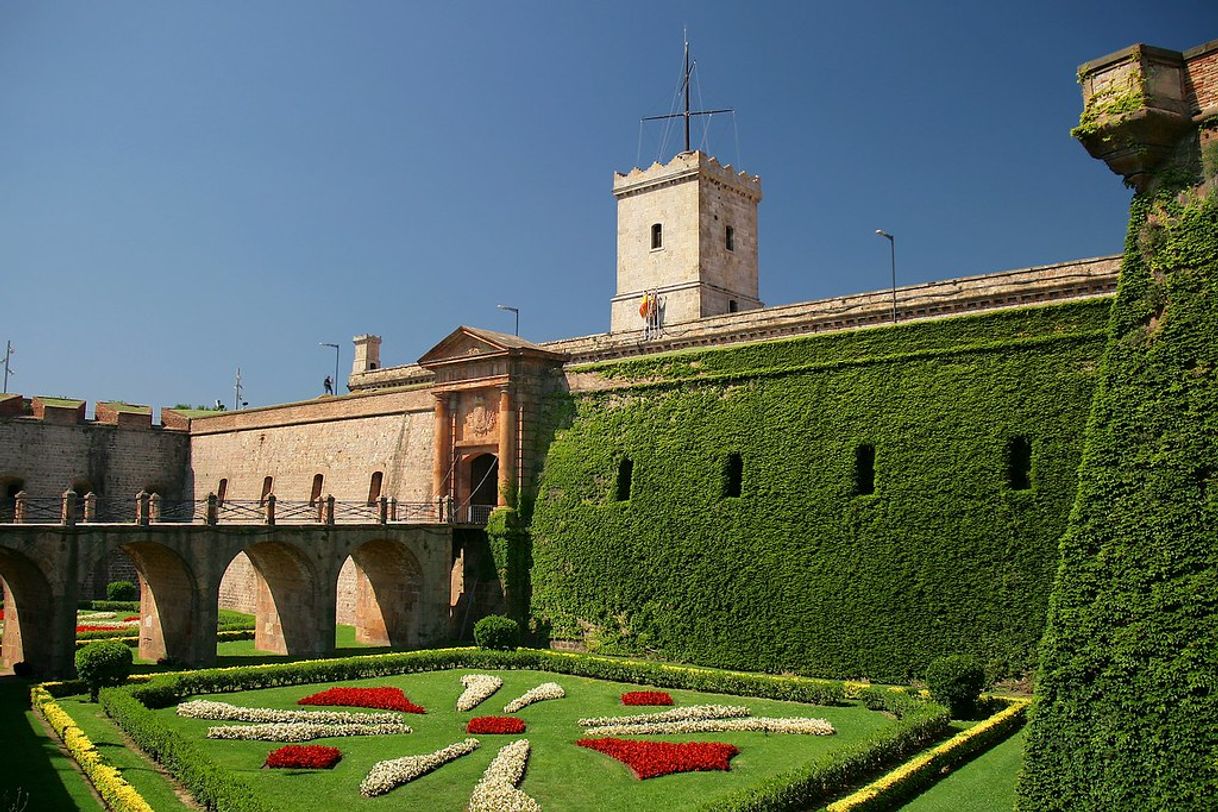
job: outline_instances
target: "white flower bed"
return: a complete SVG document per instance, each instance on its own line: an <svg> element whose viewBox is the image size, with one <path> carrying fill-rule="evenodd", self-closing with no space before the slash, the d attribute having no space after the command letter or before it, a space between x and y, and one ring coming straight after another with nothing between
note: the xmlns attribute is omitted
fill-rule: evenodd
<svg viewBox="0 0 1218 812"><path fill-rule="evenodd" d="M468 808L470 812L540 812L541 808L537 801L516 787L523 777L529 754L530 745L528 739L520 739L500 749L471 795Z"/></svg>
<svg viewBox="0 0 1218 812"><path fill-rule="evenodd" d="M411 733L411 727L402 724L328 724L297 722L289 723L210 727L206 736L211 739L254 740L285 742L305 741L322 738L357 736L399 735Z"/></svg>
<svg viewBox="0 0 1218 812"><path fill-rule="evenodd" d="M388 792L400 785L407 783L432 771L455 759L472 752L480 745L476 738L468 738L428 754L411 756L378 762L371 769L359 787L361 794L366 797L374 797Z"/></svg>
<svg viewBox="0 0 1218 812"><path fill-rule="evenodd" d="M590 727L632 725L646 723L677 722L706 719L721 719L750 716L750 709L744 706L706 705L695 705L654 713L639 714L623 716L587 718L578 720L579 726Z"/></svg>
<svg viewBox="0 0 1218 812"><path fill-rule="evenodd" d="M514 713L531 704L537 702L565 697L565 690L555 682L548 682L531 689L521 696L513 700L504 707L504 713Z"/></svg>
<svg viewBox="0 0 1218 812"><path fill-rule="evenodd" d="M463 692L457 700L457 711L467 711L471 710L493 694L502 686L503 682L499 677L489 675L471 674L462 677Z"/></svg>
<svg viewBox="0 0 1218 812"><path fill-rule="evenodd" d="M585 730L585 736L629 736L633 735L738 732L784 733L814 735L832 735L836 730L825 719L809 718L784 718L750 717L746 718L712 719L698 719L664 722L643 722L639 723L595 726Z"/></svg>
<svg viewBox="0 0 1218 812"><path fill-rule="evenodd" d="M117 618L117 613L110 611L89 611L87 612L78 612L77 617L78 621L88 621L109 620Z"/></svg>
<svg viewBox="0 0 1218 812"><path fill-rule="evenodd" d="M308 723L328 725L363 724L400 724L403 718L402 714L386 712L374 713L357 713L341 711L313 711L242 707L223 702L207 700L194 700L177 705L177 712L180 717L258 723Z"/></svg>

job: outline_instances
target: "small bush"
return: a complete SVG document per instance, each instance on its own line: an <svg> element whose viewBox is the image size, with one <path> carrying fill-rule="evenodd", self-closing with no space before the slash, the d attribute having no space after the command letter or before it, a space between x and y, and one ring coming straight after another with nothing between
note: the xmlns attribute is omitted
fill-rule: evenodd
<svg viewBox="0 0 1218 812"><path fill-rule="evenodd" d="M91 700L96 702L100 688L123 684L130 673L133 662L131 649L122 643L110 641L91 644L79 650L75 657L75 663L79 678L89 686Z"/></svg>
<svg viewBox="0 0 1218 812"><path fill-rule="evenodd" d="M15 676L22 678L28 678L33 676L34 671L31 665L25 661L19 661L13 665L13 671Z"/></svg>
<svg viewBox="0 0 1218 812"><path fill-rule="evenodd" d="M970 717L976 713L978 696L986 684L984 669L981 663L976 657L969 655L952 655L935 659L930 665L926 674L927 685L933 700L948 707L953 718L961 719Z"/></svg>
<svg viewBox="0 0 1218 812"><path fill-rule="evenodd" d="M118 601L127 602L139 600L139 594L137 586L133 583L129 581L117 581L111 582L107 585L107 597L109 601Z"/></svg>
<svg viewBox="0 0 1218 812"><path fill-rule="evenodd" d="M519 646L520 638L520 629L517 623L510 618L498 615L490 615L479 620L475 626L474 633L475 641L479 648L501 650L514 650Z"/></svg>

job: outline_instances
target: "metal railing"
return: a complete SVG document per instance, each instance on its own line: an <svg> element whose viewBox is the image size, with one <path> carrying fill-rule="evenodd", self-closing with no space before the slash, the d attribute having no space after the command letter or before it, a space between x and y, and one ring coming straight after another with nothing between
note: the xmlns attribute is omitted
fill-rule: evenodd
<svg viewBox="0 0 1218 812"><path fill-rule="evenodd" d="M119 499L88 494L81 496L70 491L56 497L32 496L23 492L14 497L0 498L0 524L51 524L55 525L104 524L315 525L426 524L460 524L485 525L494 505L457 505L448 497L426 502L404 502L384 497L371 501L339 501L331 497L307 501L279 500L272 494L261 500L219 500L214 494L203 500L165 500L154 494L140 493L133 499Z"/></svg>

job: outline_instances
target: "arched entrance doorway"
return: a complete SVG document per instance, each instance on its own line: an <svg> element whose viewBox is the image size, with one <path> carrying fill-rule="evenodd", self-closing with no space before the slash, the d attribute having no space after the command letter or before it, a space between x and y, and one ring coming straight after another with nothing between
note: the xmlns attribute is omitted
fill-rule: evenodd
<svg viewBox="0 0 1218 812"><path fill-rule="evenodd" d="M469 465L469 512L471 517L477 513L485 513L498 504L498 460L496 454L484 453L473 458ZM461 519L468 518L462 515Z"/></svg>

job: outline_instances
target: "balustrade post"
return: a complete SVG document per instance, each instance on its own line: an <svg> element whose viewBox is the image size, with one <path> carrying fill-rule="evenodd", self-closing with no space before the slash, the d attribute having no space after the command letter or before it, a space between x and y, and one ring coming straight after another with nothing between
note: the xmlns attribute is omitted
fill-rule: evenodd
<svg viewBox="0 0 1218 812"><path fill-rule="evenodd" d="M61 524L67 526L72 526L76 524L76 499L77 495L75 491L70 488L62 494L61 501Z"/></svg>
<svg viewBox="0 0 1218 812"><path fill-rule="evenodd" d="M95 493L91 491L84 496L83 503L83 523L92 523L96 521L97 509L97 497Z"/></svg>
<svg viewBox="0 0 1218 812"><path fill-rule="evenodd" d="M391 497L389 500L389 520L393 522L398 522L398 501L396 497Z"/></svg>
<svg viewBox="0 0 1218 812"><path fill-rule="evenodd" d="M278 498L272 493L267 496L265 503L265 523L270 526L274 526L276 522L276 502Z"/></svg>
<svg viewBox="0 0 1218 812"><path fill-rule="evenodd" d="M14 498L14 523L25 523L27 517L28 507L27 503L28 494L23 490L17 493Z"/></svg>
<svg viewBox="0 0 1218 812"><path fill-rule="evenodd" d="M387 497L382 496L377 499L377 519L378 523L383 525L387 523L388 519L388 501Z"/></svg>
<svg viewBox="0 0 1218 812"><path fill-rule="evenodd" d="M214 493L208 493L205 520L206 524L215 526L214 525L218 524L218 496Z"/></svg>
<svg viewBox="0 0 1218 812"><path fill-rule="evenodd" d="M150 496L146 491L142 490L136 494L136 522L138 525L145 526L149 524L149 500Z"/></svg>
<svg viewBox="0 0 1218 812"><path fill-rule="evenodd" d="M160 495L156 493L152 493L149 497L149 519L151 523L158 523L161 519L161 499Z"/></svg>
<svg viewBox="0 0 1218 812"><path fill-rule="evenodd" d="M333 526L335 523L335 500L332 494L325 499L324 506L323 517L324 523L328 526Z"/></svg>
<svg viewBox="0 0 1218 812"><path fill-rule="evenodd" d="M324 522L325 500L319 497L313 503L315 510L315 519L319 524Z"/></svg>

